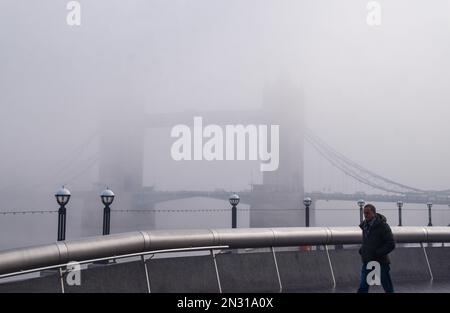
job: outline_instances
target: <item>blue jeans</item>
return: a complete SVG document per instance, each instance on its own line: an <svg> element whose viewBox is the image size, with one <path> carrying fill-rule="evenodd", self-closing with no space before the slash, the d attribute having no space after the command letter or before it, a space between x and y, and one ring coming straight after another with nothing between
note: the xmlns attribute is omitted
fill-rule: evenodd
<svg viewBox="0 0 450 313"><path fill-rule="evenodd" d="M380 264L380 276L381 284L383 288L386 293L393 293L394 291L393 285L392 282L390 275L390 268L389 264ZM367 275L374 269L366 269L367 265L367 263L363 263L361 273L360 285L358 291L358 293L368 293L369 289L369 285L367 283Z"/></svg>

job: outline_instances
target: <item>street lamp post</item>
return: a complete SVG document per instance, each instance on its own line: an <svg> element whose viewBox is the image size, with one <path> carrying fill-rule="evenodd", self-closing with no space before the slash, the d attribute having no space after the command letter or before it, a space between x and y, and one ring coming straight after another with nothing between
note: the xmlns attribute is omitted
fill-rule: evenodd
<svg viewBox="0 0 450 313"><path fill-rule="evenodd" d="M55 195L57 202L60 206L59 210L58 211L58 226L57 241L61 241L65 240L66 226L66 209L65 207L69 201L71 195L70 191L63 186L62 187L62 188L58 190L55 194Z"/></svg>
<svg viewBox="0 0 450 313"><path fill-rule="evenodd" d="M365 201L363 199L359 199L357 203L359 207L360 219L360 223L364 222L363 221L363 208L365 204Z"/></svg>
<svg viewBox="0 0 450 313"><path fill-rule="evenodd" d="M398 216L399 222L398 226L402 226L402 212L403 202L401 201L397 201L398 211Z"/></svg>
<svg viewBox="0 0 450 313"><path fill-rule="evenodd" d="M107 189L103 191L100 195L101 200L104 205L103 218L103 235L109 235L110 233L110 210L111 212L110 205L111 205L113 201L115 196L113 192L108 188Z"/></svg>
<svg viewBox="0 0 450 313"><path fill-rule="evenodd" d="M427 203L428 211L428 217L429 223L428 221L428 226L432 226L432 220L431 209L433 205L431 202L429 202Z"/></svg>
<svg viewBox="0 0 450 313"><path fill-rule="evenodd" d="M312 203L312 199L310 197L306 197L303 202L305 206L305 226L308 227L310 226L310 207Z"/></svg>
<svg viewBox="0 0 450 313"><path fill-rule="evenodd" d="M229 201L232 206L232 228L237 228L237 205L238 205L240 201L240 197L236 194L234 194L230 196Z"/></svg>

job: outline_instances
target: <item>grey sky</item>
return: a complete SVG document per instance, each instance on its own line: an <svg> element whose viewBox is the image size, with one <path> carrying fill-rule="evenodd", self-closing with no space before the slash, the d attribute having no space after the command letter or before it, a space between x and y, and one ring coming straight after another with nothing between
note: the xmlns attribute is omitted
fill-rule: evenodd
<svg viewBox="0 0 450 313"><path fill-rule="evenodd" d="M257 108L261 105L263 88L287 74L303 90L307 126L341 152L370 169L394 180L425 189L450 189L450 172L446 166L450 157L449 133L450 97L450 1L379 1L382 7L382 26L375 28L366 25L366 1L125 1L82 1L82 27L66 26L66 1L34 1L0 0L0 188L39 184L47 191L87 168L87 172L71 180L72 185L82 186L96 181L96 171L88 165L95 162L96 143L89 143L87 151L70 155L74 149L89 138L98 129L99 117L107 110L123 123L134 122L126 117L127 110L143 105L147 112L173 112L191 109L203 110ZM165 188L240 188L247 187L254 168L254 180L259 180L258 163L230 165L218 164L189 164L173 179L177 166L168 156L171 141L170 129L148 130L144 182ZM65 176L57 169L67 163L74 168ZM241 170L240 176L229 174ZM308 175L304 183L308 189Z"/></svg>

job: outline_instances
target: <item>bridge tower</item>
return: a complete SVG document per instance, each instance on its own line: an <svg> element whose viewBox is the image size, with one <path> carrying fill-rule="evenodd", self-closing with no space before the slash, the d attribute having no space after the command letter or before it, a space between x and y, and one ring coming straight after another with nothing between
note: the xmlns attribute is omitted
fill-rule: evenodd
<svg viewBox="0 0 450 313"><path fill-rule="evenodd" d="M98 234L102 220L101 207L99 200L99 192L107 187L111 188L117 196L113 204L113 209L153 209L153 204L146 203L140 206L136 200L143 191L143 166L145 129L144 124L144 108L142 99L135 99L132 92L117 93L115 99L105 104L99 123L99 177L95 189L84 193L83 224L85 229L84 234L93 235ZM147 229L154 227L154 218L150 213L145 215L139 214L122 214L112 217L113 232L124 232L140 228Z"/></svg>
<svg viewBox="0 0 450 313"><path fill-rule="evenodd" d="M131 108L124 110L120 113L116 115L105 116L103 120L100 135L100 153L99 182L102 184L108 184L119 192L137 192L141 190L143 186L143 146L145 130L141 122L142 116L136 108ZM127 146L119 146L124 144L125 142Z"/></svg>
<svg viewBox="0 0 450 313"><path fill-rule="evenodd" d="M304 226L303 200L304 190L303 180L304 174L303 166L304 154L304 109L301 91L288 80L280 80L264 91L263 106L264 115L268 117L267 123L280 125L279 166L277 170L263 173L263 185L254 185L250 203L252 208L257 210L250 210L250 227L300 226Z"/></svg>

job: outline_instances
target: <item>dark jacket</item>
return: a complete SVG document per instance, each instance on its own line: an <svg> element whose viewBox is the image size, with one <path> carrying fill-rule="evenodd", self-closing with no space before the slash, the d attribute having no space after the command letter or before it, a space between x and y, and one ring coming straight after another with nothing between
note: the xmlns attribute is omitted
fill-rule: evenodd
<svg viewBox="0 0 450 313"><path fill-rule="evenodd" d="M367 221L363 221L359 226L363 231L363 240L362 245L359 251L363 264L372 261L377 261L381 263L389 264L390 262L388 255L395 247L395 243L390 226L387 224L386 219L383 215L376 213L373 223L367 230Z"/></svg>

